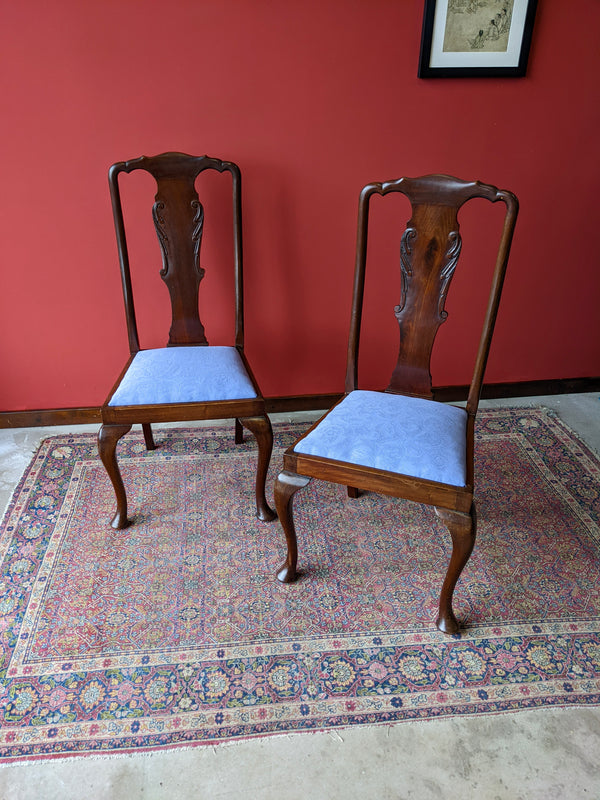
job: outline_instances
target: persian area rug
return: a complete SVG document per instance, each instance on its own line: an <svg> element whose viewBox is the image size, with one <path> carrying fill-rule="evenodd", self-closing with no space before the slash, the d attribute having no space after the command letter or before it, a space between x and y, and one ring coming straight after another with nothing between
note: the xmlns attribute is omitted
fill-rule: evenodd
<svg viewBox="0 0 600 800"><path fill-rule="evenodd" d="M0 593L0 758L4 760L146 750L229 740L273 733L553 706L600 703L599 459L552 414L536 408L481 412L476 433L478 541L455 593L455 611L465 627L460 636L446 637L434 627L440 587L450 554L450 537L430 508L371 494L349 500L345 488L313 481L294 501L303 576L295 585L281 586L274 577L284 555L284 536L278 523L264 524L255 520L253 493L256 448L252 438L236 447L232 428L157 429L158 450L146 453L140 431L122 439L119 456L135 523L123 532L110 529L114 498L91 434L52 437L43 443L15 493L2 525ZM280 453L307 425L277 425L268 494L281 463Z"/></svg>

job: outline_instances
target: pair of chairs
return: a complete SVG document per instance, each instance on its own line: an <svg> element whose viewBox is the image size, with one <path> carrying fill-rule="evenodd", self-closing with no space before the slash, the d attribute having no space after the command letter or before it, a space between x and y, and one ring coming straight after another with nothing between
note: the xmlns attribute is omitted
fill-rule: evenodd
<svg viewBox="0 0 600 800"><path fill-rule="evenodd" d="M465 182L442 174L366 185L360 194L353 301L344 397L283 455L283 468L275 483L275 504L287 541L287 557L277 577L285 584L297 579L297 543L293 515L293 496L313 478L346 485L350 496L357 497L360 490L372 491L431 505L450 531L453 551L441 591L437 627L452 635L460 628L452 608L452 596L457 581L473 549L476 532L473 465L474 423L518 209L515 195L478 182ZM100 456L115 490L117 507L112 526L119 529L128 526L126 493L116 457L117 442L136 423L141 423L147 449L154 449L151 423L235 418L235 441L241 442L245 426L257 440L256 511L259 520L272 521L276 515L265 499L265 482L272 450L272 431L262 395L244 353L242 250L241 179L239 168L231 162L174 152L114 164L108 173L126 310L130 357L101 411L102 423L98 439ZM432 349L438 328L446 319L445 302L462 246L457 217L459 209L473 197L505 202L506 210L490 293L466 409L434 401L430 368ZM383 393L358 389L358 357L364 292L370 198L394 193L402 193L411 201L412 217L400 239L401 298L394 310L400 329L399 355L388 387ZM118 175L144 169L154 177L158 188L152 212L163 260L161 275L169 291L172 321L167 348L140 350ZM199 285L204 273L199 261L205 214L194 183L203 171L229 172L232 178L235 293L235 343L232 347L209 346L198 310Z"/></svg>

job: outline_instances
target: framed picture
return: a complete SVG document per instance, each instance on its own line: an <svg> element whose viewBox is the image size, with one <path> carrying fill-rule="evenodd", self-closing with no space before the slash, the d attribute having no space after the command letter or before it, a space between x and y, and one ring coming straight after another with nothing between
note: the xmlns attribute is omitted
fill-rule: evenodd
<svg viewBox="0 0 600 800"><path fill-rule="evenodd" d="M445 77L518 77L525 76L531 40L537 0L425 0L421 47L418 76L422 78Z"/></svg>

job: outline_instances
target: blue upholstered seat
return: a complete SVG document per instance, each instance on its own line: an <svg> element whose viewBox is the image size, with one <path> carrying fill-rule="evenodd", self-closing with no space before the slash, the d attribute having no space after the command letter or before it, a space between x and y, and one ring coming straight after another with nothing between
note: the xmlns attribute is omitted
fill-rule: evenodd
<svg viewBox="0 0 600 800"><path fill-rule="evenodd" d="M320 423L317 427L295 445L294 452L322 457L457 486L466 486L466 410L457 407L419 398L372 391L355 390L349 393Z"/></svg>
<svg viewBox="0 0 600 800"><path fill-rule="evenodd" d="M185 403L255 398L257 394L236 348L219 346L184 346L159 349L142 350L136 354L117 390L107 405L112 406L151 405L166 403Z"/></svg>

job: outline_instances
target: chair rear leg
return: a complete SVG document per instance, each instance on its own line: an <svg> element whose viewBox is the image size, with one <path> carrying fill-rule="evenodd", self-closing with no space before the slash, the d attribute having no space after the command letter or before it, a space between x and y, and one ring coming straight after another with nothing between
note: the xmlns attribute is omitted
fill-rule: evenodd
<svg viewBox="0 0 600 800"><path fill-rule="evenodd" d="M443 520L450 532L453 544L452 554L440 595L439 612L436 625L443 633L454 634L459 631L459 624L453 612L452 605L453 593L460 574L468 561L474 546L476 535L476 517L475 506L473 503L470 513L464 513L436 507L436 513Z"/></svg>
<svg viewBox="0 0 600 800"><path fill-rule="evenodd" d="M265 495L265 484L272 451L273 439L271 423L267 416L241 418L239 422L255 436L258 447L258 459L256 481L256 497L257 517L262 521L268 522L276 518L276 514L267 503Z"/></svg>
<svg viewBox="0 0 600 800"><path fill-rule="evenodd" d="M243 435L243 427L239 419L236 418L235 423L235 444L242 444L244 440Z"/></svg>
<svg viewBox="0 0 600 800"><path fill-rule="evenodd" d="M129 523L127 516L127 498L116 456L116 447L119 439L131 429L131 425L103 424L98 435L98 448L100 457L114 488L117 502L117 510L111 522L111 526L116 529L121 529L127 527Z"/></svg>
<svg viewBox="0 0 600 800"><path fill-rule="evenodd" d="M274 492L277 512L286 537L287 547L287 553L286 560L276 575L281 583L292 583L298 578L297 567L297 541L293 516L293 496L299 489L303 488L310 482L311 478L283 470L276 480Z"/></svg>
<svg viewBox="0 0 600 800"><path fill-rule="evenodd" d="M146 449L149 451L155 450L156 448L155 442L154 442L151 424L147 423L143 423L142 426Z"/></svg>

